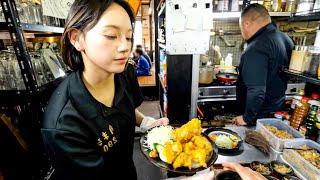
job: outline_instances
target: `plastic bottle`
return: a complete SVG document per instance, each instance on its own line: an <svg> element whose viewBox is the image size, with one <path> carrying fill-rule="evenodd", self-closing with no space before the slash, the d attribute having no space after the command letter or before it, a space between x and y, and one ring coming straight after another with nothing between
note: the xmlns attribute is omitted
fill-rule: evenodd
<svg viewBox="0 0 320 180"><path fill-rule="evenodd" d="M231 53L228 53L226 58L225 59L225 66L230 67L232 66L232 60L233 62L232 55Z"/></svg>
<svg viewBox="0 0 320 180"><path fill-rule="evenodd" d="M308 113L309 107L308 100L310 99L306 97L303 97L301 101L297 103L294 111L292 116L290 120L290 125L294 128L298 130L299 127L304 120Z"/></svg>

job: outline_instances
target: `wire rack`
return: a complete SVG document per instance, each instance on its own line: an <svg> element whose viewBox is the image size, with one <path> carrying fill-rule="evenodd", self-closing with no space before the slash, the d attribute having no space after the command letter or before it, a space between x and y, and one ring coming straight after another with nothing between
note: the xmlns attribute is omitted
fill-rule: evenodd
<svg viewBox="0 0 320 180"><path fill-rule="evenodd" d="M242 52L244 41L241 35L241 31L240 31L238 22L236 21L232 21L224 20L222 21L215 21L213 24L213 29L214 33L215 34L210 37L210 47L217 46L219 46L222 57L224 58L226 57L228 53L232 53L233 57L233 65L237 66L240 62L240 57ZM208 55L212 55L214 53L211 47Z"/></svg>

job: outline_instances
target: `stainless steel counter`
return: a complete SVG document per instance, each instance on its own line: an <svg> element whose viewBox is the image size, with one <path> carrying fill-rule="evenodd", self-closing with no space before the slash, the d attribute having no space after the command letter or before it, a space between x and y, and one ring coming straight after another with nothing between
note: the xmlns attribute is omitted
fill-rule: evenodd
<svg viewBox="0 0 320 180"><path fill-rule="evenodd" d="M267 155L266 155L255 147L245 142L243 142L243 150L241 154L230 156L220 155L219 153L217 161L216 160L215 164L220 164L224 162L232 162L245 163L249 163L253 161L258 161L269 162L273 160L278 160L281 152L277 152L273 149L269 156ZM245 137L245 131L250 128L246 127L243 127L230 125L224 128L229 129L237 133L244 141ZM255 129L255 127L251 128L249 129Z"/></svg>

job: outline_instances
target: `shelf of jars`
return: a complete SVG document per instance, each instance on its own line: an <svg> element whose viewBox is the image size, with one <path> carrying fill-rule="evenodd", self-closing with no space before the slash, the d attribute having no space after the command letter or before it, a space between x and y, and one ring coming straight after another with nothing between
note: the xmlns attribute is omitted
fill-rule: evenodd
<svg viewBox="0 0 320 180"><path fill-rule="evenodd" d="M320 85L320 79L316 78L317 77L312 77L297 71L286 69L282 70L289 76L297 78L306 82L308 82L316 85Z"/></svg>
<svg viewBox="0 0 320 180"><path fill-rule="evenodd" d="M300 12L292 13L289 19L287 20L290 22L307 21L319 21L320 19L320 9L313 9L315 10L304 11Z"/></svg>
<svg viewBox="0 0 320 180"><path fill-rule="evenodd" d="M239 18L241 14L241 12L214 12L213 15L213 19L215 20L220 19L235 18ZM291 13L292 12L269 12L270 16L273 17L290 17Z"/></svg>

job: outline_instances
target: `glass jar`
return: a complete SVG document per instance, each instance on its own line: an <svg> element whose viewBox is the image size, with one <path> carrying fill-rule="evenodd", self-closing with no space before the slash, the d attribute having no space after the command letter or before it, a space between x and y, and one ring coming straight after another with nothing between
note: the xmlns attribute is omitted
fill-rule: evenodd
<svg viewBox="0 0 320 180"><path fill-rule="evenodd" d="M285 11L288 12L295 13L296 11L296 0L287 0L286 5Z"/></svg>
<svg viewBox="0 0 320 180"><path fill-rule="evenodd" d="M272 11L272 7L271 0L263 0L263 5L269 12Z"/></svg>
<svg viewBox="0 0 320 180"><path fill-rule="evenodd" d="M307 67L303 69L306 70L303 72L309 76L317 78L318 74L318 70L320 57L320 48L314 47L310 48L309 47L308 54L308 66L305 66Z"/></svg>
<svg viewBox="0 0 320 180"><path fill-rule="evenodd" d="M272 11L277 12L281 12L282 0L273 0L272 7Z"/></svg>

